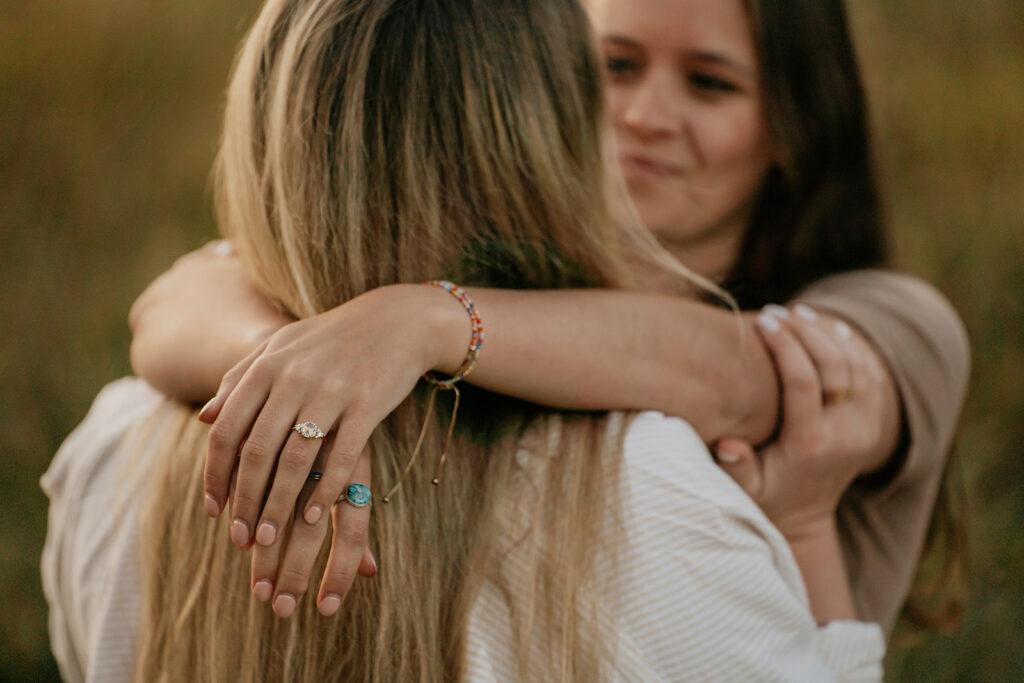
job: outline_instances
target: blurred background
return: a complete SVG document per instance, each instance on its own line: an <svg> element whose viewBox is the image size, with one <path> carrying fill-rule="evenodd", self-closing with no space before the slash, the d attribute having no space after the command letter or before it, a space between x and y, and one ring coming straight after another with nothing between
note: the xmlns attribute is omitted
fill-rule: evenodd
<svg viewBox="0 0 1024 683"><path fill-rule="evenodd" d="M46 609L38 577L38 562L46 527L46 502L37 481L62 440L83 416L100 386L129 372L127 310L144 285L180 255L215 236L208 179L218 133L221 106L233 51L259 4L256 0L155 0L123 4L91 0L0 0L0 473L0 680L57 679L46 635ZM1019 0L853 0L849 6L873 109L877 151L902 267L937 283L963 315L974 345L974 374L955 459L962 474L969 508L971 595L965 624L954 633L922 633L903 625L887 658L888 677L893 680L1024 680L1024 279L1024 3Z"/></svg>

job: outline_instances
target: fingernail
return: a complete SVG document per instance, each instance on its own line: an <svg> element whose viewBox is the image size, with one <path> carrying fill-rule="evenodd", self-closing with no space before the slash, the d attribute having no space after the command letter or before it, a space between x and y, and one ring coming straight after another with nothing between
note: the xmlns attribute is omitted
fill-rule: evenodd
<svg viewBox="0 0 1024 683"><path fill-rule="evenodd" d="M719 462L727 464L735 464L740 462L741 458L733 454L727 452L717 451L716 455Z"/></svg>
<svg viewBox="0 0 1024 683"><path fill-rule="evenodd" d="M211 494L207 493L205 496L204 503L206 512L210 517L215 518L219 516L220 512L220 506L215 497Z"/></svg>
<svg viewBox="0 0 1024 683"><path fill-rule="evenodd" d="M378 565L374 555L370 550L369 555L370 559L376 573L379 570Z"/></svg>
<svg viewBox="0 0 1024 683"><path fill-rule="evenodd" d="M314 505L308 508L304 514L304 519L307 524L316 524L322 516L323 508L319 505Z"/></svg>
<svg viewBox="0 0 1024 683"><path fill-rule="evenodd" d="M217 399L216 395L208 401L203 407L197 415L197 419L202 422L207 423L212 422L209 418L208 413L214 403Z"/></svg>
<svg viewBox="0 0 1024 683"><path fill-rule="evenodd" d="M843 339L848 340L852 338L852 331L850 327L845 322L841 321L835 321L835 329L836 333L839 337Z"/></svg>
<svg viewBox="0 0 1024 683"><path fill-rule="evenodd" d="M233 254L234 250L232 243L227 240L220 240L214 248L214 253L220 256L230 256Z"/></svg>
<svg viewBox="0 0 1024 683"><path fill-rule="evenodd" d="M271 597L273 590L273 585L269 580L261 579L254 584L252 591L255 598L261 602L267 602Z"/></svg>
<svg viewBox="0 0 1024 683"><path fill-rule="evenodd" d="M803 304L798 304L793 308L796 314L808 322L814 322L818 320L818 314L813 309Z"/></svg>
<svg viewBox="0 0 1024 683"><path fill-rule="evenodd" d="M782 319L787 319L791 316L789 310L783 306L776 304L767 304L762 309L763 313Z"/></svg>
<svg viewBox="0 0 1024 683"><path fill-rule="evenodd" d="M341 604L341 600L339 596L334 594L327 594L319 604L320 613L326 616L331 616L337 612Z"/></svg>
<svg viewBox="0 0 1024 683"><path fill-rule="evenodd" d="M295 610L296 605L296 601L295 597L287 593L282 593L277 596L273 603L273 609L276 615L282 618L286 618L292 615Z"/></svg>
<svg viewBox="0 0 1024 683"><path fill-rule="evenodd" d="M781 328L781 324L777 318L767 313L760 313L757 318L757 322L763 330L769 333L775 333Z"/></svg>
<svg viewBox="0 0 1024 683"><path fill-rule="evenodd" d="M263 521L258 527L255 539L257 543L263 546L268 546L272 544L276 537L276 525L267 521Z"/></svg>
<svg viewBox="0 0 1024 683"><path fill-rule="evenodd" d="M250 541L250 533L248 525L243 520L235 518L232 523L230 533L230 537L233 543L240 547L245 546Z"/></svg>

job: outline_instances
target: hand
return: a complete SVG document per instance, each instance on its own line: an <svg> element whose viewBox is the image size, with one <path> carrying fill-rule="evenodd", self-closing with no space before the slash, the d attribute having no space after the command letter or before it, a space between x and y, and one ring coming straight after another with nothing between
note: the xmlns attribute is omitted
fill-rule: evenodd
<svg viewBox="0 0 1024 683"><path fill-rule="evenodd" d="M899 425L899 408L894 385L887 369L862 336L841 321L799 305L792 312L777 306L767 307L758 318L759 332L776 364L781 384L782 421L777 440L767 445L757 455L749 442L731 438L720 440L715 448L720 465L759 505L791 543L831 533L836 508L843 493L859 474L875 470L887 461L897 444Z"/></svg>
<svg viewBox="0 0 1024 683"><path fill-rule="evenodd" d="M272 584L276 614L287 617L304 591L326 529L325 511L335 507L335 528L331 556L321 587L319 606L322 613L333 613L344 597L365 547L369 509L333 504L348 483L370 484L369 458L362 451L373 429L409 394L423 373L438 363L432 354L448 334L466 349L470 325L460 306L445 291L416 285L395 285L374 290L325 313L284 326L225 376L218 394L204 409L199 418L212 423L205 475L207 512L217 517L225 505L238 453L237 477L233 497L231 538L242 549L255 542L253 557L253 590L258 598L269 598ZM295 505L318 455L322 477L301 508ZM291 430L293 424L312 420L330 438L310 440ZM460 315L463 329L449 323L449 312ZM292 528L283 553L280 545L289 524ZM432 305L446 311L441 317L431 315ZM444 320L448 327L437 329L437 320Z"/></svg>
<svg viewBox="0 0 1024 683"><path fill-rule="evenodd" d="M156 388L184 402L204 401L213 396L223 374L254 349L274 331L293 320L279 312L254 288L227 241L220 240L179 258L169 270L157 278L132 305L129 321L133 334L131 358L134 371Z"/></svg>

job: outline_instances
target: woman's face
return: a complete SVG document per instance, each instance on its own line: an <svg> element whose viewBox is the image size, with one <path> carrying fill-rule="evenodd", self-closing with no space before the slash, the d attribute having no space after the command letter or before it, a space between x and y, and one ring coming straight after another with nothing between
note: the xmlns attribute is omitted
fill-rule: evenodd
<svg viewBox="0 0 1024 683"><path fill-rule="evenodd" d="M773 159L762 107L757 58L749 20L741 0L591 0L591 11L608 70L608 102L616 133L621 164L631 195L644 222L689 266L710 277L722 275L736 258L755 203L757 192Z"/></svg>

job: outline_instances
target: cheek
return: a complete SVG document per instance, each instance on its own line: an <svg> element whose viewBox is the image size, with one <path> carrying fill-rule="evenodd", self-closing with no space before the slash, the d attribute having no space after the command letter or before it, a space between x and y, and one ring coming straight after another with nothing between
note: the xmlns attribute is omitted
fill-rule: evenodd
<svg viewBox="0 0 1024 683"><path fill-rule="evenodd" d="M727 173L747 171L760 176L758 169L764 170L770 162L770 148L767 131L759 112L743 106L728 110L709 111L695 122L694 135L697 148L708 170Z"/></svg>

